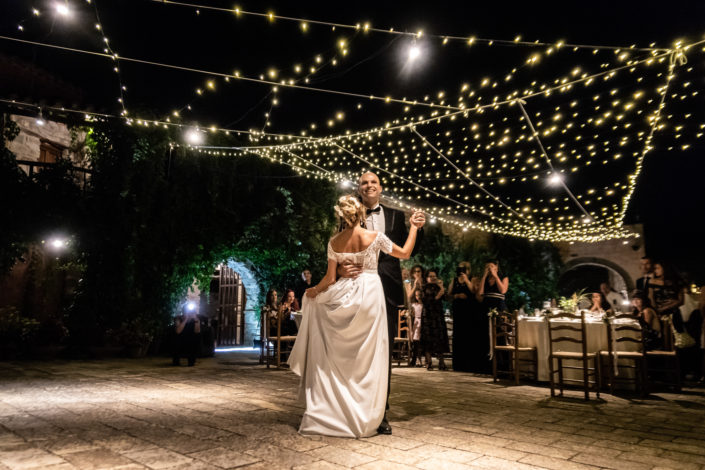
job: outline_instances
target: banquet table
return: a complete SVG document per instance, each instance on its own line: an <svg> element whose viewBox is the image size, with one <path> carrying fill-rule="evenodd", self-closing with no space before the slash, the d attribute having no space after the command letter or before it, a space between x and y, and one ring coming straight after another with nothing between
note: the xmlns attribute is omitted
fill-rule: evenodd
<svg viewBox="0 0 705 470"><path fill-rule="evenodd" d="M550 351L547 325L542 317L527 317L518 319L519 347L536 347L538 360L538 381L550 381L548 357ZM586 337L588 353L595 353L608 350L607 324L601 319L586 319ZM581 344L569 342L554 343L554 351L560 351L581 352ZM638 343L629 342L615 343L615 351L636 351L640 349ZM564 371L564 377L570 379L582 379L582 371L578 370L568 369ZM568 336L579 339L580 335L577 331L561 330L559 336ZM580 321L559 320L551 322L555 324L569 324L579 327ZM620 369L618 372L620 376L634 377L633 369ZM621 333L636 338L637 332L626 331ZM564 361L564 365L582 365L576 361L572 363ZM625 321L631 324L639 324L632 321ZM625 322L623 319L618 322Z"/></svg>

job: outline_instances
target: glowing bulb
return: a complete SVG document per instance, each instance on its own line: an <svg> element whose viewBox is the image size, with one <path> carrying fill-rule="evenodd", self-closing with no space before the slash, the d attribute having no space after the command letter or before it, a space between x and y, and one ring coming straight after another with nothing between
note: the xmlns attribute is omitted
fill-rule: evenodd
<svg viewBox="0 0 705 470"><path fill-rule="evenodd" d="M421 54L421 50L418 46L414 44L409 48L408 55L408 60L412 62L419 58Z"/></svg>
<svg viewBox="0 0 705 470"><path fill-rule="evenodd" d="M192 312L196 309L196 303L192 301L188 301L185 306L187 311Z"/></svg>
<svg viewBox="0 0 705 470"><path fill-rule="evenodd" d="M50 242L52 247L58 249L63 248L65 245L66 244L64 240L60 239L55 239Z"/></svg>
<svg viewBox="0 0 705 470"><path fill-rule="evenodd" d="M57 3L55 7L58 14L65 17L69 16L70 12L68 5L69 4L61 3Z"/></svg>
<svg viewBox="0 0 705 470"><path fill-rule="evenodd" d="M191 145L199 145L203 142L204 138L201 132L198 131L198 129L192 129L187 131L185 135L185 141Z"/></svg>
<svg viewBox="0 0 705 470"><path fill-rule="evenodd" d="M552 185L556 186L561 184L563 180L563 178L558 174L553 174L549 179L549 183Z"/></svg>

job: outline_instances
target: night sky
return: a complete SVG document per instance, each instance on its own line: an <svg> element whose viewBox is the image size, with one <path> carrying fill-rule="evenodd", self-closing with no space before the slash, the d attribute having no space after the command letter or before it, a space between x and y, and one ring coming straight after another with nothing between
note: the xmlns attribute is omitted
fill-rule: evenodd
<svg viewBox="0 0 705 470"><path fill-rule="evenodd" d="M525 63L533 48L454 42L442 47L439 39L424 39L433 34L513 40L519 34L523 40L580 44L670 47L677 38L691 42L704 39L705 2L606 1L549 3L467 2L237 2L243 10L350 24L369 22L375 27L426 33L417 42L423 49L422 60L411 69L404 64L409 37L359 32L309 24L305 34L298 22L275 21L230 13L163 4L148 0L74 0L68 3L74 14L67 20L54 14L54 0L3 0L1 10L0 35L102 52L102 35L95 29L96 9L113 51L123 56L217 72L257 77L275 67L278 79L306 75L293 73L294 64L321 69L309 77L309 86L359 93L439 101L438 91L447 93L447 104L455 105L461 83L478 84L486 77L497 77L499 94L528 86L532 80L548 82L580 66L594 73L604 63L616 64L613 51L560 52L531 68ZM427 107L404 112L404 105L380 103L302 90L281 89L275 95L268 84L236 82L226 83L216 76L122 62L120 82L107 59L0 40L0 63L26 64L33 71L19 81L9 67L0 69L0 98L86 109L119 115L119 85L125 85L125 105L132 115L159 120L180 109L181 123L297 134L305 128L309 135L323 136L377 127L400 116L431 112ZM683 130L669 130L655 136L654 151L648 154L625 221L645 223L647 248L655 256L665 256L693 273L704 260L699 224L705 206L703 138L696 139L700 124L705 124L705 55L698 50L685 67L693 67L688 91L701 90L698 96L683 101L676 97L666 111ZM577 192L616 174L626 175L630 169L627 161L584 168L571 184ZM506 200L525 200L528 192L536 202L546 190L539 185L496 188ZM200 0L200 4L228 8L236 4L231 1ZM556 103L547 101L532 111L545 116ZM645 84L653 90L662 78L645 76ZM248 138L232 136L232 145L248 145ZM501 78L517 67L513 82L502 83ZM349 53L342 57L339 41L344 38ZM500 123L500 115L482 117ZM32 6L40 10L40 17L32 15ZM423 185L434 184L432 175ZM212 79L216 90L207 90ZM620 89L629 85L618 81Z"/></svg>

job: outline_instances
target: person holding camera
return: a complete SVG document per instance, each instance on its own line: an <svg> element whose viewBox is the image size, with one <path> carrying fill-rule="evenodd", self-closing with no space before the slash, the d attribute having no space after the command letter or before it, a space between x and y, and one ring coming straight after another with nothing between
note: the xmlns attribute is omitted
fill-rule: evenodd
<svg viewBox="0 0 705 470"><path fill-rule="evenodd" d="M445 289L442 280L437 277L437 271L434 269L430 269L427 274L426 282L423 286L423 306L421 326L420 346L425 353L427 367L428 371L433 369L432 360L432 356L436 355L438 359L438 366L439 370L447 370L444 359L444 354L449 352L449 346L448 335L442 303L442 299L445 293Z"/></svg>
<svg viewBox="0 0 705 470"><path fill-rule="evenodd" d="M474 280L470 276L470 262L464 261L458 264L456 271L456 277L451 280L448 289L448 296L452 303L453 331L452 347L453 357L453 369L459 371L469 371L472 354L472 344L471 337L473 306L476 306Z"/></svg>
<svg viewBox="0 0 705 470"><path fill-rule="evenodd" d="M201 326L200 320L198 316L198 310L197 306L193 301L189 301L184 305L183 314L175 318L175 331L176 335L172 363L175 366L179 366L181 356L186 357L188 366L191 367L195 365L200 340Z"/></svg>

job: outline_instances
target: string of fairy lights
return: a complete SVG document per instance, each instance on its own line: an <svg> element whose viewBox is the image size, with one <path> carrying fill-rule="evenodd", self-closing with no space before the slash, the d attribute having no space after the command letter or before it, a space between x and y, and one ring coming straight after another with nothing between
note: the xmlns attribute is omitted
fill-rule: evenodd
<svg viewBox="0 0 705 470"><path fill-rule="evenodd" d="M258 76L213 71L117 55L105 35L95 4L96 26L106 47L101 53L5 36L1 39L103 57L114 61L120 87L121 118L129 125L187 129L187 147L211 155L253 155L289 166L303 177L328 180L349 188L363 170L378 171L389 199L399 206L426 210L435 220L469 229L551 241L594 241L637 236L624 227L624 218L647 153L654 149L654 135L669 128L678 142L688 132L702 139L705 125L688 112L677 117L666 109L669 102L694 101L700 94L688 76L698 70L688 63L688 56L705 50L704 41L677 41L670 47L608 46L522 40L519 36L512 40L452 36L372 27L370 23L344 24L258 12L173 1L159 0L160 5L219 11L239 17L264 17L268 22L297 22L303 35L314 27L353 31L357 34L386 34L409 39L409 60L422 52L416 49L422 39L437 41L442 45L531 47L528 57L507 72L460 84L455 95L442 90L419 98L359 93L310 85L309 78L326 66L334 66L352 57L351 37L338 37L330 55L315 54L311 65L274 66ZM129 116L125 103L120 61L206 75L206 80L187 104L177 107L161 121ZM207 92L221 90L216 80L231 84L239 80L268 86L269 105L262 128L236 129L216 125L204 126L186 124L181 113ZM374 106L401 107L396 118L369 128L320 135L319 131L338 129L352 111L346 104L325 112L329 117L292 132L271 132L271 111L280 104L280 89L332 95L355 101L352 109L374 115ZM535 69L570 51L583 62L548 82L535 78ZM246 139L248 144L229 147L208 147L204 141L210 133ZM585 181L578 176L589 168L594 181ZM84 113L88 119L113 115ZM692 144L685 141L677 148L686 149ZM514 83L530 83L521 88Z"/></svg>

